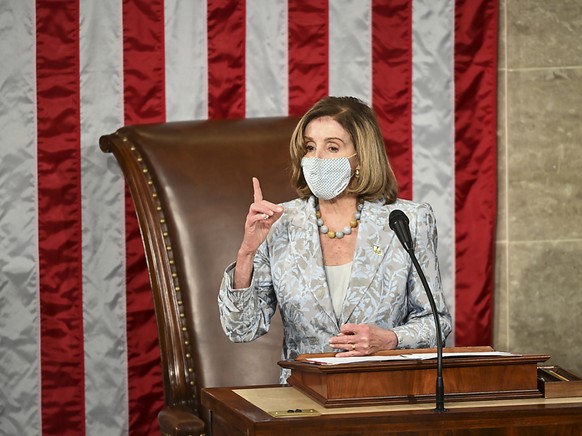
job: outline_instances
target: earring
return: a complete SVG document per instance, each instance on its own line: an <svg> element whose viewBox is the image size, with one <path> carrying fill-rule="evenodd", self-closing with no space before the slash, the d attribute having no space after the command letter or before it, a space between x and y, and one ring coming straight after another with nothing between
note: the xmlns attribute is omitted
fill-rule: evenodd
<svg viewBox="0 0 582 436"><path fill-rule="evenodd" d="M359 168L356 168L355 171L355 177L358 178L360 177L360 172Z"/></svg>

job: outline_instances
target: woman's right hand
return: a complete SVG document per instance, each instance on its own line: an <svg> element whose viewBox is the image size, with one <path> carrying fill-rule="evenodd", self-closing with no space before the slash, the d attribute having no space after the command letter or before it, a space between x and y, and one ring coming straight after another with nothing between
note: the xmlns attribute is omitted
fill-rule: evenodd
<svg viewBox="0 0 582 436"><path fill-rule="evenodd" d="M254 255L260 245L266 238L271 226L283 215L283 208L280 206L263 199L263 196L258 178L253 177L254 202L250 205L248 214L246 218L244 235L239 254L250 254Z"/></svg>
<svg viewBox="0 0 582 436"><path fill-rule="evenodd" d="M249 209L245 223L245 228L243 240L237 256L237 260L234 275L234 286L236 290L250 286L253 267L253 262L255 254L259 247L266 238L269 231L274 222L278 220L284 212L282 207L264 200L258 179L253 177L254 200Z"/></svg>

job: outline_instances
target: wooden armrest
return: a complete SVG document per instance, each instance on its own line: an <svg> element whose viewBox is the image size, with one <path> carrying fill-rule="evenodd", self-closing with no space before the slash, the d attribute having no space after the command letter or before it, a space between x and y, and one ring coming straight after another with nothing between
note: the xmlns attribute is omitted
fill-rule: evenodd
<svg viewBox="0 0 582 436"><path fill-rule="evenodd" d="M205 431L205 425L202 419L187 409L166 407L158 413L158 420L162 435L181 436L203 436Z"/></svg>

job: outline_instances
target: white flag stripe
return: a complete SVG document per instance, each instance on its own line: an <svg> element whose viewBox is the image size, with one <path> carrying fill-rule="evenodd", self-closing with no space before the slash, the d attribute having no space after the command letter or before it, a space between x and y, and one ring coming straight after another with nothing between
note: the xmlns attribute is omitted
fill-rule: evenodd
<svg viewBox="0 0 582 436"><path fill-rule="evenodd" d="M123 124L122 25L121 1L117 0L80 0L80 37L81 154L83 294L84 361L85 371L85 422L87 435L124 434L128 431L127 376L126 370L127 362L125 312L125 244L124 219L124 185L120 170L113 157L102 153L98 146L98 138L105 131L113 131Z"/></svg>
<svg viewBox="0 0 582 436"><path fill-rule="evenodd" d="M172 121L198 119L208 119L208 112L207 21L207 5L206 0L165 0L164 6L165 24L165 81L166 103L166 121Z"/></svg>
<svg viewBox="0 0 582 436"><path fill-rule="evenodd" d="M372 103L372 79L371 10L370 1L354 0L335 0L329 2L329 94L338 96L345 95L357 97L369 104Z"/></svg>
<svg viewBox="0 0 582 436"><path fill-rule="evenodd" d="M288 36L288 26L287 1L258 0L246 1L246 36L245 91L246 117L251 118L255 117L284 116L288 114L288 69L287 56Z"/></svg>
<svg viewBox="0 0 582 436"><path fill-rule="evenodd" d="M412 29L413 73L412 100L413 176L413 197L415 201L427 202L432 205L437 220L439 236L438 254L444 291L451 313L455 315L455 285L454 281L455 267L455 205L454 201L455 185L454 100L454 61L453 54L454 0L415 0L413 4ZM448 337L448 344L454 344L454 332Z"/></svg>
<svg viewBox="0 0 582 436"><path fill-rule="evenodd" d="M38 287L38 250L36 176L36 125L35 10L33 0L14 2L4 2L0 17L0 57L2 64L0 71L0 198L3 206L0 212L0 414L0 430L6 434L30 434L39 433L41 428L40 401L39 328Z"/></svg>

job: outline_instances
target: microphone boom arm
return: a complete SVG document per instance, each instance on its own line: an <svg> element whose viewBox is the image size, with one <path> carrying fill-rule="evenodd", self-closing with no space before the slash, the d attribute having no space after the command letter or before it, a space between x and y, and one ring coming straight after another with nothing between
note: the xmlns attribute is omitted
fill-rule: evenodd
<svg viewBox="0 0 582 436"><path fill-rule="evenodd" d="M443 348L441 326L435 302L428 283L420 265L414 253L414 246L409 227L409 220L405 213L397 209L390 212L389 223L390 227L395 233L405 250L409 255L421 280L423 286L428 298L435 322L437 345L437 374L435 395L436 397L436 406L434 410L437 412L445 412L444 401L444 384L442 374L442 350Z"/></svg>
<svg viewBox="0 0 582 436"><path fill-rule="evenodd" d="M441 326L434 299L425 276L415 255L413 249L407 250L411 258L417 272L420 278L428 298L435 322L436 329L437 349L437 370L436 389L435 393L436 397L436 405L434 410L437 412L445 412L446 408L444 406L444 383L442 375L442 348L443 350L442 341Z"/></svg>

